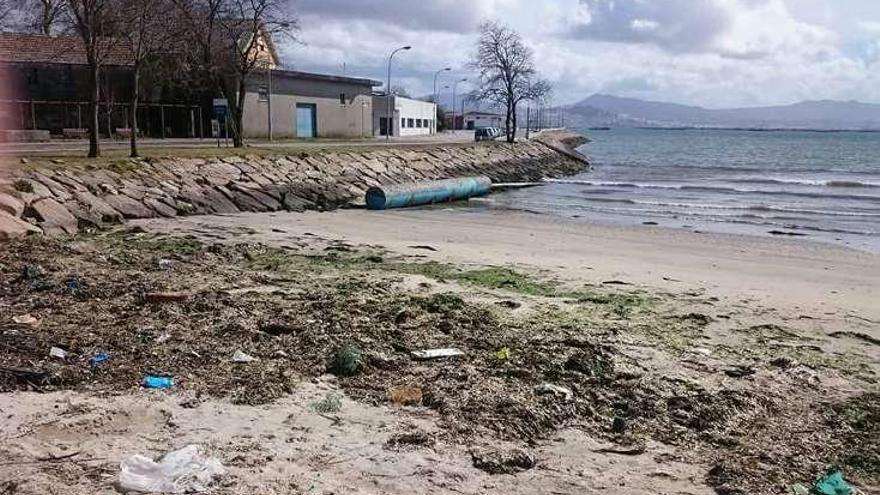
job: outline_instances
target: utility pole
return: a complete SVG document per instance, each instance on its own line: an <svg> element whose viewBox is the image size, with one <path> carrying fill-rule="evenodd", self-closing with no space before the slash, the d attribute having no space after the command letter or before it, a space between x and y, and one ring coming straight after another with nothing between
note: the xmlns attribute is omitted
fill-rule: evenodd
<svg viewBox="0 0 880 495"><path fill-rule="evenodd" d="M526 134L527 141L530 137L531 124L530 115L530 106L528 106L527 109L527 113Z"/></svg>

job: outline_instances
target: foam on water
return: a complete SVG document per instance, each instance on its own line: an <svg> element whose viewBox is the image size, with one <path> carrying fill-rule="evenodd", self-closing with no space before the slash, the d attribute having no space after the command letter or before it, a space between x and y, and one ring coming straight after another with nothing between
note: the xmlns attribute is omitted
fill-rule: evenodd
<svg viewBox="0 0 880 495"><path fill-rule="evenodd" d="M545 187L508 192L494 197L493 201L502 206L549 214L626 224L639 223L646 219L674 227L687 227L724 232L743 232L764 235L781 231L806 234L806 238L834 242L863 249L880 250L880 133L755 132L704 130L675 131L653 130L613 130L588 134L593 141L581 149L593 159L594 170L575 177L552 180Z"/></svg>

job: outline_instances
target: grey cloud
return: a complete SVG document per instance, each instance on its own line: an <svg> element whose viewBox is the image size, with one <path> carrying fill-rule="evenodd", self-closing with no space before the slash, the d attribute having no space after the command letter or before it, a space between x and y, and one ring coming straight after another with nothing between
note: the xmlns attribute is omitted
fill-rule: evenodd
<svg viewBox="0 0 880 495"><path fill-rule="evenodd" d="M298 0L292 3L298 15L315 15L324 18L378 21L409 29L457 32L462 33L474 31L484 19L485 14L484 3L474 0L466 2L455 0L410 0L406 1L394 0Z"/></svg>
<svg viewBox="0 0 880 495"><path fill-rule="evenodd" d="M670 0L662 1L630 0L581 0L581 4L589 11L589 22L576 27L573 34L578 37L607 41L631 43L651 43L674 52L697 52L710 50L715 40L731 24L730 14L718 0Z"/></svg>

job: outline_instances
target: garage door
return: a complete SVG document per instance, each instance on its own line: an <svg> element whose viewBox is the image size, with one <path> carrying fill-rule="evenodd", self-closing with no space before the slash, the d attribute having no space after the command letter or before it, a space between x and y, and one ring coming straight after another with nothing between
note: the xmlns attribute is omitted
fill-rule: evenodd
<svg viewBox="0 0 880 495"><path fill-rule="evenodd" d="M296 104L297 138L315 138L317 133L316 110L316 105L312 104Z"/></svg>

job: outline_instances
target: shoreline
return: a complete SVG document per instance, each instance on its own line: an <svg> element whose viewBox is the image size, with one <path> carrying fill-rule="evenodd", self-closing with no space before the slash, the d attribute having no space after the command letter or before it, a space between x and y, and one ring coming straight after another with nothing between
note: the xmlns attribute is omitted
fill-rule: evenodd
<svg viewBox="0 0 880 495"><path fill-rule="evenodd" d="M783 242L808 243L871 254L880 255L880 239L870 242L865 239L873 236L861 233L843 233L787 228L775 228L771 226L733 222L721 222L702 220L686 221L668 216L634 215L596 215L600 218L591 218L587 215L595 212L583 212L586 214L560 214L528 208L520 208L495 202L490 197L485 199L477 199L474 206L539 216L547 216L567 221L600 227L631 229L668 229L698 235L714 235L778 240ZM833 235L841 236L833 239Z"/></svg>

